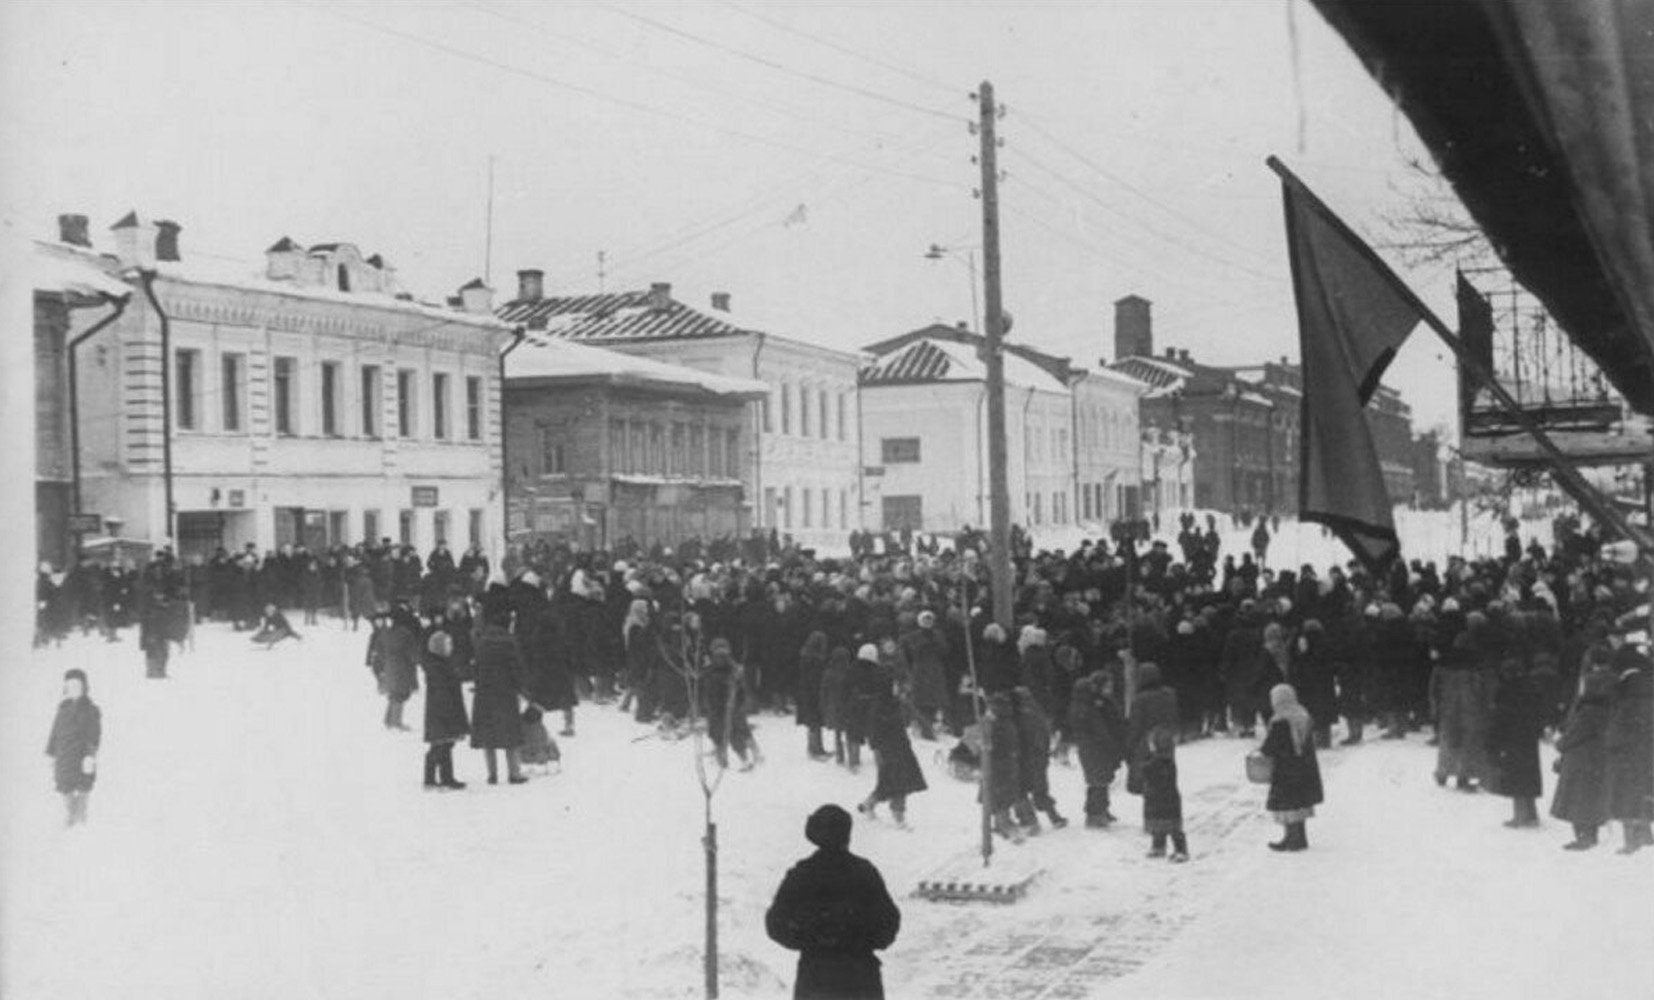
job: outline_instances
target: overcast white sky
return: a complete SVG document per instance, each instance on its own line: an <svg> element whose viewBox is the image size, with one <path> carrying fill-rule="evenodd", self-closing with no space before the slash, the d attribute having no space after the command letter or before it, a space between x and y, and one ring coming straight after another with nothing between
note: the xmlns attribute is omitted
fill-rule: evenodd
<svg viewBox="0 0 1654 1000"><path fill-rule="evenodd" d="M930 242L970 247L980 240L970 93L987 78L1008 110L1002 122L1004 288L1016 339L1092 364L1112 351L1112 301L1133 292L1154 301L1157 346L1174 345L1224 365L1297 354L1278 183L1262 161L1278 153L1358 230L1383 243L1382 216L1403 209L1404 160L1419 150L1411 131L1338 38L1303 0L1129 3L713 3L307 2L4 2L0 4L0 219L11 236L54 236L57 212L89 214L97 241L126 210L180 221L185 258L204 252L260 264L263 249L284 234L304 242L348 241L387 256L416 295L436 299L484 271L489 157L496 162L492 282L509 298L518 268L543 267L552 294L597 290L597 253L606 252L609 290L669 281L680 299L702 305L712 290L731 291L737 312L798 337L852 349L930 322L971 316L966 265L923 258ZM1452 420L1454 384L1442 350L1421 326L1391 373L1423 426ZM1404 273L1451 324L1451 269Z"/></svg>

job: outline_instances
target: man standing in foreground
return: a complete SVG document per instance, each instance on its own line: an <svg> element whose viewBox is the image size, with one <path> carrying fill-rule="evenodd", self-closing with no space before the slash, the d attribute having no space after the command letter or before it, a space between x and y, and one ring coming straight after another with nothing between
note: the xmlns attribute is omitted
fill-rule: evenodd
<svg viewBox="0 0 1654 1000"><path fill-rule="evenodd" d="M852 818L843 808L829 804L818 808L806 821L805 835L818 851L789 869L765 917L769 937L783 947L800 951L794 1000L883 1000L881 965L874 953L892 944L900 927L900 913L875 866L848 851Z"/></svg>

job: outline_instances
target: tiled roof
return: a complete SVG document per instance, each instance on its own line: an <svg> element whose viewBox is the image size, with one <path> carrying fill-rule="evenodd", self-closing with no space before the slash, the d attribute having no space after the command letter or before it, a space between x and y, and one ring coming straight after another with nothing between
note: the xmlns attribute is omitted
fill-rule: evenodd
<svg viewBox="0 0 1654 1000"><path fill-rule="evenodd" d="M976 346L951 339L923 338L905 343L879 358L861 372L860 378L862 386L872 386L946 382L986 382L986 364L978 355ZM1044 368L1008 350L1004 356L1004 374L1007 385L1061 394L1069 393L1067 385Z"/></svg>
<svg viewBox="0 0 1654 1000"><path fill-rule="evenodd" d="M499 319L558 337L575 340L636 340L701 338L740 335L749 331L718 318L700 312L670 298L661 299L648 291L630 291L573 297L550 297L537 300L514 300L499 308L496 313Z"/></svg>
<svg viewBox="0 0 1654 1000"><path fill-rule="evenodd" d="M1119 372L1146 383L1156 389L1163 389L1180 383L1190 378L1193 373L1180 365L1157 359L1139 356L1132 356L1115 361L1108 366L1111 370Z"/></svg>
<svg viewBox="0 0 1654 1000"><path fill-rule="evenodd" d="M864 384L923 381L935 381L945 379L950 371L951 364L949 356L929 340L919 340L877 361L862 372L861 379Z"/></svg>

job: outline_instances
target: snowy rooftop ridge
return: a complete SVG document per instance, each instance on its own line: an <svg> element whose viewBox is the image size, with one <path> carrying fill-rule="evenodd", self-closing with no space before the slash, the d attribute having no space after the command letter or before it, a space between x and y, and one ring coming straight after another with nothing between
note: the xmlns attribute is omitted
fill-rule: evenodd
<svg viewBox="0 0 1654 1000"><path fill-rule="evenodd" d="M34 291L53 292L95 298L101 294L120 298L131 294L133 288L110 273L111 261L78 247L57 242L34 240L27 264L30 284Z"/></svg>
<svg viewBox="0 0 1654 1000"><path fill-rule="evenodd" d="M921 337L880 358L862 371L862 383L869 386L950 382L985 382L987 377L986 363L978 356L974 345L933 337ZM1014 353L1006 352L1004 356L1006 385L1066 395L1070 391L1067 385L1044 369Z"/></svg>
<svg viewBox="0 0 1654 1000"><path fill-rule="evenodd" d="M613 384L700 390L714 395L754 398L769 394L768 384L755 380L714 374L690 368L539 334L529 334L520 347L506 356L506 380L539 378L606 381Z"/></svg>

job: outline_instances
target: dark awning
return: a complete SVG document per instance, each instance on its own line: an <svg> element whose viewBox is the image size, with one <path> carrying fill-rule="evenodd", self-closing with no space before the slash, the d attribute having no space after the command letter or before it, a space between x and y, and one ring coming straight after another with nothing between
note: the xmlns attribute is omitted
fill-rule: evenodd
<svg viewBox="0 0 1654 1000"><path fill-rule="evenodd" d="M1654 415L1654 4L1644 0L1311 0L1405 113L1468 209L1517 280L1539 299L1576 344L1595 360L1636 411Z"/></svg>

